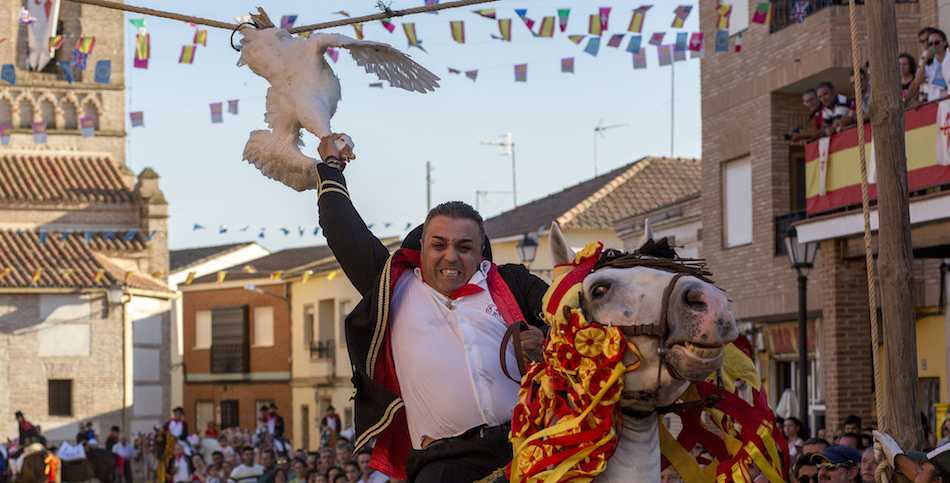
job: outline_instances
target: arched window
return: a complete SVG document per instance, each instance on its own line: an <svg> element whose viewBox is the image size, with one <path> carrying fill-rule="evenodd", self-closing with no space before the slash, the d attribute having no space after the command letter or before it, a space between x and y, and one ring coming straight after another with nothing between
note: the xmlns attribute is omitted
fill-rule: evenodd
<svg viewBox="0 0 950 483"><path fill-rule="evenodd" d="M0 125L12 125L12 107L10 102L6 99L0 99Z"/></svg>
<svg viewBox="0 0 950 483"><path fill-rule="evenodd" d="M25 128L32 128L33 121L34 117L33 107L31 102L27 99L22 99L19 104L20 123L20 127Z"/></svg>
<svg viewBox="0 0 950 483"><path fill-rule="evenodd" d="M55 106L50 100L45 100L40 103L41 120L46 122L47 129L55 129L56 125Z"/></svg>
<svg viewBox="0 0 950 483"><path fill-rule="evenodd" d="M78 129L78 124L76 106L72 102L68 101L64 101L63 104L64 126L62 127L65 129Z"/></svg>
<svg viewBox="0 0 950 483"><path fill-rule="evenodd" d="M84 105L83 112L83 117L91 117L94 119L93 124L95 130L99 130L99 125L97 113L97 109L94 103L88 102Z"/></svg>

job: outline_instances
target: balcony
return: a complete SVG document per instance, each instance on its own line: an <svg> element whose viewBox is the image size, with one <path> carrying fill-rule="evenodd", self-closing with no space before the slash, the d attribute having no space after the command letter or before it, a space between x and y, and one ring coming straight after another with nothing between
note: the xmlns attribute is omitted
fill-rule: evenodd
<svg viewBox="0 0 950 483"><path fill-rule="evenodd" d="M211 372L215 374L223 374L244 373L249 372L248 363L249 359L248 354L248 344L213 344L211 348Z"/></svg>
<svg viewBox="0 0 950 483"><path fill-rule="evenodd" d="M863 222L860 168L857 129L849 129L833 136L808 143L805 150L806 220L796 223L800 242L854 236L863 232ZM905 112L905 134L910 202L911 224L916 226L950 219L950 162L941 163L938 159L948 159L946 154L938 156L938 152L946 152L950 144L950 115L944 114L942 120L938 119L939 103L932 103L915 110ZM876 203L877 191L874 154L872 148L873 134L869 124L864 127L868 170L868 192L872 207L871 222L872 231L877 229Z"/></svg>
<svg viewBox="0 0 950 483"><path fill-rule="evenodd" d="M795 5L799 0L771 0L772 8L772 15L771 32L773 33L783 29L795 23L791 16ZM846 0L807 0L808 6L806 16L809 16L827 7L837 5L847 6L850 3ZM917 3L919 0L896 0L896 3ZM857 4L862 5L866 2L863 0L856 0Z"/></svg>
<svg viewBox="0 0 950 483"><path fill-rule="evenodd" d="M310 346L310 360L308 376L308 380L313 384L318 385L333 384L336 379L336 375L335 352L336 344L334 339L324 339L326 340L311 341Z"/></svg>
<svg viewBox="0 0 950 483"><path fill-rule="evenodd" d="M327 340L311 341L310 346L310 350L311 360L318 359L335 359L335 339L325 339Z"/></svg>

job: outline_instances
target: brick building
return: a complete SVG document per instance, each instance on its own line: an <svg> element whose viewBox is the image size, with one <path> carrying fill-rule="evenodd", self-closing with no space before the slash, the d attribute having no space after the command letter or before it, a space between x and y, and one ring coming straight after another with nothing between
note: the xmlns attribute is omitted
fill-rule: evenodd
<svg viewBox="0 0 950 483"><path fill-rule="evenodd" d="M795 327L798 313L796 275L784 251L783 238L790 223L805 216L806 198L805 149L785 142L783 134L808 122L808 113L802 104L801 93L821 81L832 81L840 93L854 97L847 80L852 65L848 6L812 0L805 23L791 23L788 16L794 1L773 1L773 25L749 24L755 2L731 1L734 13L730 25L729 53L716 53L710 41L701 67L703 139L702 201L703 253L719 285L727 290L736 317L755 324L761 335L758 346L769 354L761 369L768 384L773 407L784 389L798 390L797 344L785 336ZM834 427L851 413L872 421L873 396L869 317L863 249L854 250L862 235L860 231L823 238L814 267L809 275L807 308L811 365L809 387L812 428L824 424ZM943 236L919 237L915 226L916 272L919 308L936 307L943 299L939 295L939 257L949 257L946 219L927 229L942 229ZM921 0L896 4L899 51L918 55L917 31L922 27L937 24L941 13L935 0ZM717 27L716 1L700 1L700 26L710 40ZM858 53L862 63L868 58L864 5L858 5ZM741 54L733 51L738 32L743 33ZM948 390L945 384L936 393L944 401ZM923 397L923 411L935 401ZM946 364L937 370L946 373Z"/></svg>
<svg viewBox="0 0 950 483"><path fill-rule="evenodd" d="M169 364L169 310L172 294L167 288L167 204L158 185L158 175L147 167L137 176L125 166L124 20L121 12L63 1L57 25L64 44L46 67L36 71L26 70L29 27L17 22L22 0L0 0L0 16L4 23L0 56L15 67L16 83L0 82L0 126L13 126L8 143L0 148L0 341L0 426L3 436L17 436L13 412L20 409L52 442L74 438L78 422L90 421L101 435L114 424L129 432L146 431L168 417L170 397ZM88 59L89 66L106 59L112 62L111 84L93 83L93 69L75 72L72 84L55 62L67 60L79 38L94 35L97 44ZM47 144L34 144L32 123L47 122ZM81 138L78 119L92 116L95 137Z"/></svg>

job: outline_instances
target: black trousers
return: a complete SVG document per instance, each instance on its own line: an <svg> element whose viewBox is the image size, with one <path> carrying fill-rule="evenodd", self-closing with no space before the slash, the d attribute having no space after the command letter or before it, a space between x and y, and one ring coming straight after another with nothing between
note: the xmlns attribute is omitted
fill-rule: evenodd
<svg viewBox="0 0 950 483"><path fill-rule="evenodd" d="M510 428L510 422L499 426L487 427L476 427L457 437L434 441L422 450L410 450L407 462L407 474L410 482L427 483L470 483L486 477L496 470L508 464L512 458L512 450L508 435Z"/></svg>

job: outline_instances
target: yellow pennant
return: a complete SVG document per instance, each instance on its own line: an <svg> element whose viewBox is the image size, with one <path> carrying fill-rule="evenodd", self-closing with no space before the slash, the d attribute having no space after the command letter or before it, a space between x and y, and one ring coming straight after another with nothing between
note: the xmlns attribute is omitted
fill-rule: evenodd
<svg viewBox="0 0 950 483"><path fill-rule="evenodd" d="M331 281L336 278L337 274L338 274L338 270L334 270L327 275L327 280L330 281Z"/></svg>
<svg viewBox="0 0 950 483"><path fill-rule="evenodd" d="M134 272L130 270L125 273L124 280L125 283L128 283L132 276Z"/></svg>
<svg viewBox="0 0 950 483"><path fill-rule="evenodd" d="M192 271L190 272L189 272L186 279L184 283L185 285L189 285L193 282L196 275L196 272Z"/></svg>
<svg viewBox="0 0 950 483"><path fill-rule="evenodd" d="M220 271L218 272L217 273L217 284L222 284L225 279L227 272L225 271Z"/></svg>
<svg viewBox="0 0 950 483"><path fill-rule="evenodd" d="M43 272L43 268L39 266L34 272L32 276L32 282L35 283L38 281L41 276Z"/></svg>
<svg viewBox="0 0 950 483"><path fill-rule="evenodd" d="M309 279L313 272L312 270L307 270L302 273L301 278L301 283L307 283Z"/></svg>
<svg viewBox="0 0 950 483"><path fill-rule="evenodd" d="M94 281L97 282L101 281L105 273L105 269L101 268L100 268L94 277Z"/></svg>
<svg viewBox="0 0 950 483"><path fill-rule="evenodd" d="M7 267L0 271L0 279L4 278L5 277L10 274L11 270L11 268L9 267Z"/></svg>
<svg viewBox="0 0 950 483"><path fill-rule="evenodd" d="M271 280L275 280L279 279L283 275L283 271L282 270L278 270L270 273L270 278Z"/></svg>

